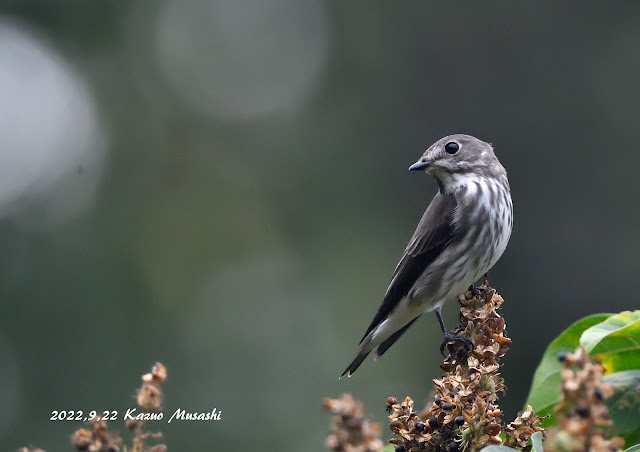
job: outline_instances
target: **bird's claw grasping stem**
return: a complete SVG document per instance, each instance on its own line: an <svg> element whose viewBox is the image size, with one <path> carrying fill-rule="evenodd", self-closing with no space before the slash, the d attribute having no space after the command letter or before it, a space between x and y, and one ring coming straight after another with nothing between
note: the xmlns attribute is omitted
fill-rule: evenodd
<svg viewBox="0 0 640 452"><path fill-rule="evenodd" d="M449 343L453 342L457 342L462 344L468 355L473 349L474 347L472 340L465 336L453 335L446 333L443 337L445 338L440 346L440 352L444 357L444 349Z"/></svg>

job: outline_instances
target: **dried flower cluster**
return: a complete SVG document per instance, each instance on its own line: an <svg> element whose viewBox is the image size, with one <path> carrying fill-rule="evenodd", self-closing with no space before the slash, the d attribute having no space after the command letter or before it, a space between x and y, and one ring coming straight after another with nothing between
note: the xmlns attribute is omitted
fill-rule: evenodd
<svg viewBox="0 0 640 452"><path fill-rule="evenodd" d="M158 362L152 367L151 372L143 375L142 378L143 383L137 393L136 400L138 405L147 413L151 411L161 411L163 404L163 398L162 383L167 379L167 371L165 366ZM162 438L162 433L149 433L143 431L147 420L127 420L127 427L131 430L135 432L131 452L166 452L167 448L165 444L160 444L147 449L145 445L146 438Z"/></svg>
<svg viewBox="0 0 640 452"><path fill-rule="evenodd" d="M91 429L80 428L71 435L71 442L76 451L99 452L119 452L122 440L118 434L109 432L107 420L97 418L90 421ZM167 377L166 367L160 363L156 363L150 372L142 376L143 383L136 396L137 403L145 412L161 410L163 395L161 384ZM159 438L162 434L143 432L146 421L127 420L127 427L134 432L133 444L129 451L134 452L166 452L166 445L160 444L149 448L144 444L147 438Z"/></svg>
<svg viewBox="0 0 640 452"><path fill-rule="evenodd" d="M563 399L556 409L559 413L557 427L548 429L549 437L544 450L568 452L588 450L594 452L609 452L621 449L624 445L624 440L619 437L604 439L611 422L604 400L613 394L612 387L600 381L604 373L604 368L601 364L586 356L584 349L579 348L573 353L562 353L557 357L565 366L562 372L562 383L561 388Z"/></svg>
<svg viewBox="0 0 640 452"><path fill-rule="evenodd" d="M143 384L138 391L136 399L139 406L146 411L157 411L161 410L163 401L163 394L161 384L166 380L167 376L166 367L160 363L156 363L152 368L151 372L143 375L142 378Z"/></svg>
<svg viewBox="0 0 640 452"><path fill-rule="evenodd" d="M540 431L543 433L543 437L546 437L546 431L537 425L541 422L542 418L536 416L531 406L527 405L526 410L519 412L515 420L507 425L505 429L507 438L504 444L515 448L525 448L533 433Z"/></svg>
<svg viewBox="0 0 640 452"><path fill-rule="evenodd" d="M326 440L327 447L334 451L343 452L377 452L383 448L383 444L379 437L381 432L381 424L370 421L363 416L363 406L362 402L354 400L350 394L344 394L338 399L325 399L323 404L324 408L334 414L331 420L331 430L329 435Z"/></svg>
<svg viewBox="0 0 640 452"><path fill-rule="evenodd" d="M536 425L541 421L529 407L513 422L505 427L500 418L502 412L498 405L498 392L505 392L504 382L499 373L499 358L505 354L511 341L505 334L505 321L496 311L503 302L502 297L485 284L481 287L468 291L460 298L461 324L455 333L471 339L474 345L470 352L460 343L448 344L450 355L440 367L447 373L441 378L433 380L436 391L434 401L421 414L413 410L413 400L408 397L400 404L393 397L387 401L391 431L397 435L390 441L398 451L455 451L459 449L474 452L492 444L503 444L511 447L524 448L535 431L544 431ZM501 439L500 432L505 432L506 440Z"/></svg>
<svg viewBox="0 0 640 452"><path fill-rule="evenodd" d="M117 434L111 433L108 428L107 421L100 419L95 419L91 421L91 430L85 429L79 429L72 434L71 438L71 442L75 449L79 451L98 452L119 452L122 440Z"/></svg>

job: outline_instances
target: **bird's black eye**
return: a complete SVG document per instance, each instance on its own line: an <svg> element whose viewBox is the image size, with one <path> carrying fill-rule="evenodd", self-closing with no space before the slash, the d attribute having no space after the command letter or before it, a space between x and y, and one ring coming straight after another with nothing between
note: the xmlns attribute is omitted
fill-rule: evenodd
<svg viewBox="0 0 640 452"><path fill-rule="evenodd" d="M459 145L455 142L448 142L445 146L445 151L449 154L453 154L457 153L459 149Z"/></svg>

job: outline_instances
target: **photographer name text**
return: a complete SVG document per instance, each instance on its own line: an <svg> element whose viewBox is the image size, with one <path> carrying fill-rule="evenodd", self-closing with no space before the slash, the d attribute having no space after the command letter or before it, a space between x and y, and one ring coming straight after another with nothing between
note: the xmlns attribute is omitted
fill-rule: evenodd
<svg viewBox="0 0 640 452"><path fill-rule="evenodd" d="M167 423L171 423L173 420L180 421L216 421L221 420L222 412L214 408L209 412L189 412L178 407L168 420ZM163 420L165 414L161 412L156 413L146 412L136 413L137 409L135 408L131 408L126 411L124 415L124 420L143 420L147 421L156 420Z"/></svg>

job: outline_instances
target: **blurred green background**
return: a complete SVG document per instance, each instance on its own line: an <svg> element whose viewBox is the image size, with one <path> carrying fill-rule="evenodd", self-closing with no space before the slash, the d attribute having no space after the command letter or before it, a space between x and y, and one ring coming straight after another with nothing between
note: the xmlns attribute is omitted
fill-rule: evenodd
<svg viewBox="0 0 640 452"><path fill-rule="evenodd" d="M366 413L383 422L385 397L410 395L419 403L429 396L431 379L438 376L440 333L434 316L425 316L380 362L367 361L352 379L337 381L380 303L397 260L437 186L428 176L406 172L427 146L448 133L468 133L490 142L509 173L515 207L515 227L508 250L491 273L491 282L506 299L503 310L513 344L502 371L510 392L500 401L511 419L525 400L532 374L547 343L573 321L587 314L634 308L640 243L637 237L640 94L640 2L395 2L180 0L48 1L2 0L0 14L0 451L31 443L49 450L68 450L68 436L79 424L48 421L52 410L127 410L142 376L157 359L167 365L166 410L223 411L220 422L160 424L170 450L235 450L320 451L329 419L321 409L322 398L348 391L366 402ZM455 325L456 306L445 307L449 327Z"/></svg>

